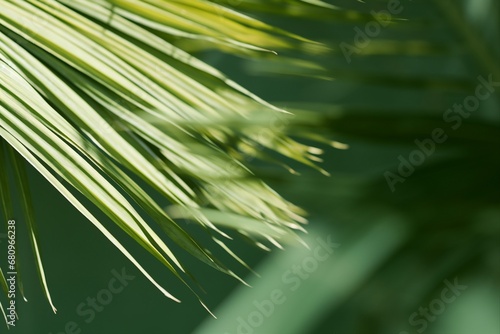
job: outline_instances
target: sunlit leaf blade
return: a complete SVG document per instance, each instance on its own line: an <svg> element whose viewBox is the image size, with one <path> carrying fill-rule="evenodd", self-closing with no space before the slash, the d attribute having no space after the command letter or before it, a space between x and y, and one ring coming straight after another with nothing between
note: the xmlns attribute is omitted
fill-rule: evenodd
<svg viewBox="0 0 500 334"><path fill-rule="evenodd" d="M28 229L28 233L30 238L31 244L36 262L39 278L46 297L54 313L57 311L54 305L50 294L40 251L37 228L34 215L33 208L27 174L25 170L24 162L17 153L14 152L12 148L10 148L10 155L12 160L12 164L15 176L16 184L22 198L22 205ZM22 283L22 279L19 275L20 270L18 268L18 278Z"/></svg>

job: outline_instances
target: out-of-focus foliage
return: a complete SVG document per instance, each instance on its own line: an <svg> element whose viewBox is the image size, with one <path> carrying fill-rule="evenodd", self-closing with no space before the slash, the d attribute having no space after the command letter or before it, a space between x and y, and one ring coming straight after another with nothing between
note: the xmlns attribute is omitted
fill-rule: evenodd
<svg viewBox="0 0 500 334"><path fill-rule="evenodd" d="M269 75L269 96L275 96L318 134L326 134L350 145L349 151L327 155L325 168L333 175L328 181L307 173L292 185L288 177L273 175L278 189L295 195L311 214L312 236L306 240L313 249L318 245L317 237L329 236L340 245L328 259L314 267L314 261L302 262L315 256L311 251L299 249L272 255L257 271L263 278L250 280L253 290L239 289L216 311L224 316L218 321L207 320L195 333L202 334L223 332L267 334L274 333L398 333L464 334L473 332L494 334L499 332L500 292L500 115L500 4L496 1L399 1L399 13L391 16L390 22L381 19L392 1L332 1L328 2L346 11L359 13L339 21L331 19L306 21L293 31L303 30L305 37L324 42L331 50L325 55L306 56L304 60L316 63L317 77L333 81L292 80L302 72L285 65L290 75L286 86L288 95L277 89L281 67L251 59L243 63L250 72ZM442 295L448 293L446 281L467 287L450 302L442 301ZM277 289L287 300L274 306L268 316L271 293ZM375 14L370 24L355 19ZM283 19L282 26L293 29L293 23ZM444 134L437 142L433 137L435 132ZM302 272L289 273L301 266ZM299 283L290 283L293 276Z"/></svg>

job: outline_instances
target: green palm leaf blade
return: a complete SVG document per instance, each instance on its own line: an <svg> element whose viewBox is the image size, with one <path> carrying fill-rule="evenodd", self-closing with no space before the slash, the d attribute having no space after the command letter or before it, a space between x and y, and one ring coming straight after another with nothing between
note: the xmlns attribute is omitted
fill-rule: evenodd
<svg viewBox="0 0 500 334"><path fill-rule="evenodd" d="M46 297L54 313L58 312L53 303L49 290L44 267L42 262L42 258L40 250L40 244L38 238L38 233L32 205L31 194L28 181L28 177L24 166L25 162L10 146L9 148L17 187L20 191L22 199L22 205L28 227L28 232L36 261L39 278L43 288ZM19 274L20 270L18 269L17 279L22 283L22 279ZM16 264L20 260L18 258Z"/></svg>

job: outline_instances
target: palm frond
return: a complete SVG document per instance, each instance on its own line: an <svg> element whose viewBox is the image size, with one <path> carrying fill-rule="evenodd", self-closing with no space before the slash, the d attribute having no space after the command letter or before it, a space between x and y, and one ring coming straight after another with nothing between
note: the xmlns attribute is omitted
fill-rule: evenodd
<svg viewBox="0 0 500 334"><path fill-rule="evenodd" d="M44 291L54 311L42 262L34 215L32 211L28 182L23 170L23 160L30 164L113 243L156 286L167 296L177 301L175 297L160 286L107 228L108 222L98 221L92 213L93 209L83 205L75 193L80 193L183 282L186 270L168 245L175 242L198 259L223 272L240 279L186 232L163 208L167 203L189 213L189 217L207 231L229 239L226 228L239 231L263 247L262 239L277 246L284 240L299 239L294 230L302 230L304 212L284 199L252 174L245 164L245 158L264 157L259 150L266 149L313 166L311 160L319 151L290 139L285 131L272 129L265 136L255 135L252 118L271 120L290 116L282 110L262 100L170 41L175 40L201 41L204 48L218 47L240 52L272 52L315 43L234 11L226 6L207 1L120 1L116 0L68 1L2 1L0 15L0 145L13 153L0 152L2 203L6 220L12 217L8 164L16 177L27 215L26 219ZM146 223L143 214L152 217L171 240L167 241ZM297 8L313 8L326 5L318 1L296 1ZM217 237L211 247L221 247L242 264L241 259ZM160 204L150 195L152 190L164 199ZM226 124L227 119L234 119L236 123Z"/></svg>

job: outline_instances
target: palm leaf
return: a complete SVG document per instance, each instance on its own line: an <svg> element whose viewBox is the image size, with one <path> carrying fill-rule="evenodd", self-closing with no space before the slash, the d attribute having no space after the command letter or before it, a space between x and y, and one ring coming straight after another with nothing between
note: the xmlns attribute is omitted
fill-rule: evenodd
<svg viewBox="0 0 500 334"><path fill-rule="evenodd" d="M23 171L23 159L32 166L112 242L156 286L168 297L178 300L162 288L108 230L108 222L100 222L77 198L76 193L80 193L184 283L183 273L190 275L171 250L170 244L150 227L133 204L156 221L169 238L200 260L223 272L240 279L177 224L149 194L153 191L163 196L164 201L183 209L204 229L230 237L216 225L240 231L262 247L261 239L280 247L278 239L299 239L292 230L301 230L303 211L286 201L252 174L242 163L247 156L263 157L258 148L263 147L313 166L310 160L318 151L291 140L284 131L271 132L266 138L255 137L251 118L273 119L287 114L254 95L209 66L170 42L176 38L186 38L207 48L216 47L244 53L277 51L315 43L236 12L225 6L201 0L188 3L175 1L33 1L2 1L0 16L0 134L2 146L7 145L13 154L0 153L2 204L5 217L12 216L7 164L11 165L18 181L41 282L48 300L53 307L42 262L27 178ZM214 237L214 246L221 247L239 262L246 265L224 242ZM325 4L296 1L299 8L313 8ZM242 154L233 138L246 145ZM225 119L235 119L235 124L224 124ZM141 187L134 177L148 185Z"/></svg>

